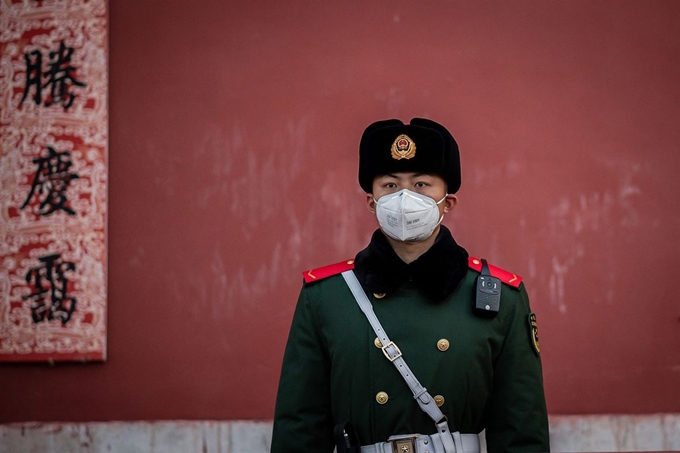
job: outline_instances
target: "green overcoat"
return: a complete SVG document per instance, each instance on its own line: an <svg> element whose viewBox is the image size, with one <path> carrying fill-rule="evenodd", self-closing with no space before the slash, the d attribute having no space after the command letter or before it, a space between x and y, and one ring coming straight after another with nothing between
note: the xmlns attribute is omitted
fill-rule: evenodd
<svg viewBox="0 0 680 453"><path fill-rule="evenodd" d="M482 318L473 313L477 271L469 269L458 288L441 303L434 303L412 284L406 282L393 293L380 298L368 293L376 314L390 338L401 349L404 359L420 382L436 400L443 396L442 412L447 416L450 430L477 434L485 428L488 452L549 452L548 426L537 337L532 332L529 301L523 282L516 288L503 283L500 310L495 318ZM401 376L375 343L376 336L340 274L304 285L299 296L285 352L277 397L271 453L331 453L334 447L333 426L342 422L351 422L357 430L362 446L385 441L392 435L412 433L431 434L436 431L432 420L421 411Z"/></svg>

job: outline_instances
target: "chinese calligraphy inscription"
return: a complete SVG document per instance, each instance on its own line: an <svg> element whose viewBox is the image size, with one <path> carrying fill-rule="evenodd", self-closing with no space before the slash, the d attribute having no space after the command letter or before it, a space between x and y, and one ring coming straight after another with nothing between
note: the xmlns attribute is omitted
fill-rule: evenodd
<svg viewBox="0 0 680 453"><path fill-rule="evenodd" d="M33 285L34 291L30 294L23 297L24 301L29 298L33 300L31 307L31 315L34 323L56 319L61 320L62 325L68 323L76 307L77 301L75 297L68 295L69 280L67 279L66 272L76 270L75 263L62 261L60 254L53 254L39 257L40 265L29 270L26 275L26 282Z"/></svg>
<svg viewBox="0 0 680 453"><path fill-rule="evenodd" d="M0 361L61 361L106 360L106 255L108 95L106 0L62 0L58 2L30 1L0 2L1 31L0 36L0 133Z"/></svg>
<svg viewBox="0 0 680 453"><path fill-rule="evenodd" d="M75 211L66 205L67 201L66 192L71 180L79 178L78 174L69 171L72 164L70 152L66 151L59 153L53 148L48 146L48 156L33 159L33 163L38 167L34 176L32 185L29 194L20 209L24 209L36 194L39 199L39 206L37 214L41 216L46 216L51 214L58 210L62 210L69 215L76 215Z"/></svg>
<svg viewBox="0 0 680 453"><path fill-rule="evenodd" d="M19 106L23 105L28 96L30 91L33 91L32 100L37 105L41 105L43 99L42 90L49 87L49 94L44 103L45 107L56 103L61 104L66 111L73 103L75 95L68 89L72 86L85 88L86 84L76 79L72 73L77 69L70 64L74 48L65 46L63 39L59 45L58 51L49 52L50 61L47 70L43 74L43 56L41 50L35 50L24 55L26 70L26 80L23 94Z"/></svg>

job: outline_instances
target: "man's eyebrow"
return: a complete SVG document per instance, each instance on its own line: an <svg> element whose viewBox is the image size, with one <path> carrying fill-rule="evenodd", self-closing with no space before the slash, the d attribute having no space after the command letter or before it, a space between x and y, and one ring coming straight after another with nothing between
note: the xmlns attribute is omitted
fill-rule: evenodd
<svg viewBox="0 0 680 453"><path fill-rule="evenodd" d="M418 172L420 173L414 173L409 177L416 178L424 176L432 176L432 174L430 173ZM382 178L389 177L397 179L400 179L400 177L393 173L390 173L380 176Z"/></svg>

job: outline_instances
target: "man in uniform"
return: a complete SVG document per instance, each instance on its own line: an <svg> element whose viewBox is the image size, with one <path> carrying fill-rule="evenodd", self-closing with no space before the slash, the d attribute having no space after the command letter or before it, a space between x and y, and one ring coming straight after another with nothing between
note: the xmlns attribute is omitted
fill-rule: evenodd
<svg viewBox="0 0 680 453"><path fill-rule="evenodd" d="M536 323L522 278L468 255L440 220L455 207L461 180L458 145L447 129L434 121L415 118L407 126L397 119L375 122L365 130L360 143L359 183L366 194L367 209L375 214L379 226L367 247L350 260L303 272L304 278L285 352L276 405L271 453L331 453L337 444L340 451L383 452L473 453L480 450L476 434L485 429L488 452L549 452L548 426ZM355 294L349 285L354 275L360 286ZM379 325L369 319L372 310ZM357 301L367 296L364 306Z"/></svg>

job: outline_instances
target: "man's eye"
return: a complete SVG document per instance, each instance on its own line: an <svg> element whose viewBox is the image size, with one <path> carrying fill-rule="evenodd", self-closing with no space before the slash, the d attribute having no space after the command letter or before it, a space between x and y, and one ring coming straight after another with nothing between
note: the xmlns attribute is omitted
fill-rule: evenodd
<svg viewBox="0 0 680 453"><path fill-rule="evenodd" d="M396 184L394 183L387 183L383 186L386 188L387 188L391 189L396 187Z"/></svg>
<svg viewBox="0 0 680 453"><path fill-rule="evenodd" d="M415 185L415 187L422 188L427 186L427 183L423 182L416 182Z"/></svg>

